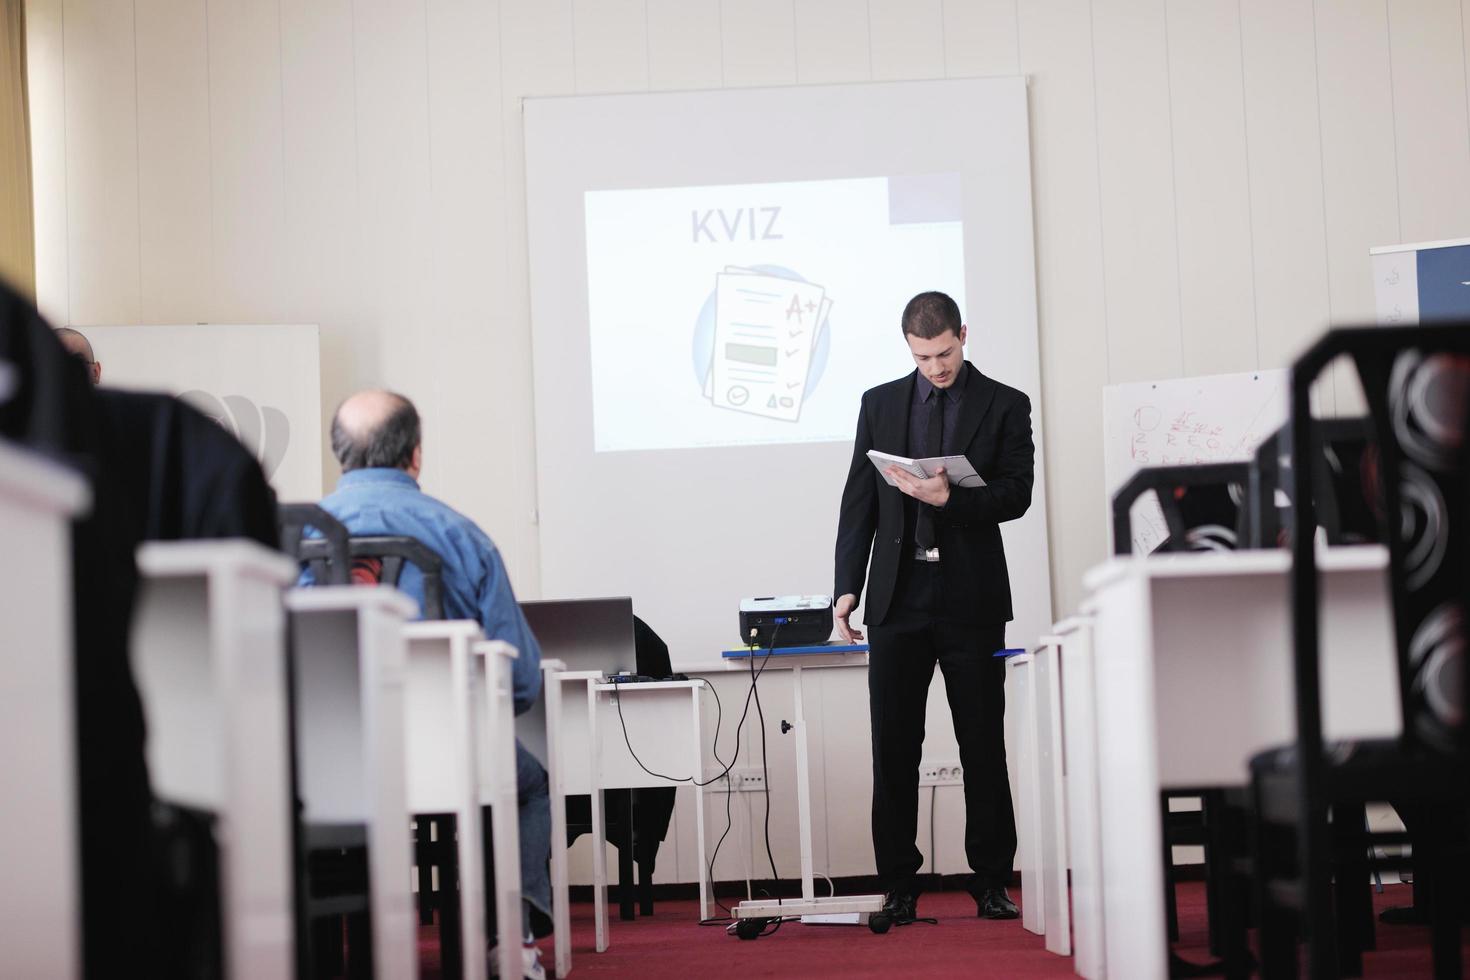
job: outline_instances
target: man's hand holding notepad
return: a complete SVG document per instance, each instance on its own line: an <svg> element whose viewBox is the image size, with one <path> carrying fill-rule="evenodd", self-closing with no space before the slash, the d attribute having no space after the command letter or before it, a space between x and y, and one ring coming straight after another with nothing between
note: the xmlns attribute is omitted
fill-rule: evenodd
<svg viewBox="0 0 1470 980"><path fill-rule="evenodd" d="M932 478L943 467L951 486L966 487L984 487L985 483L965 456L961 455L913 459L890 454L875 450L869 450L867 456L883 478L891 486L896 486L894 479L886 471L891 467L896 467L920 479Z"/></svg>

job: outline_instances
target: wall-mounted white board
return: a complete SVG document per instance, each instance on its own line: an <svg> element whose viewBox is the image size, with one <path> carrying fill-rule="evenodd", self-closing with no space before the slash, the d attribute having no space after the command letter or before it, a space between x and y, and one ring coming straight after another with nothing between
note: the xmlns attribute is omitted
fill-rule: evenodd
<svg viewBox="0 0 1470 980"><path fill-rule="evenodd" d="M1380 325L1393 326L1451 320L1470 320L1470 238L1377 247L1370 249L1370 262L1374 280L1377 320Z"/></svg>
<svg viewBox="0 0 1470 980"><path fill-rule="evenodd" d="M738 603L742 597L830 592L837 516L862 390L915 369L899 325L903 306L915 293L936 288L957 297L969 329L968 357L985 373L1030 394L1036 442L1036 478L1031 511L1003 528L1017 615L1008 634L1022 646L1050 628L1052 621L1025 79L1014 77L532 99L525 102L527 196L542 595L551 599L631 594L635 610L665 638L676 666L710 665L739 640Z"/></svg>
<svg viewBox="0 0 1470 980"><path fill-rule="evenodd" d="M1284 368L1227 374L1113 385L1104 388L1105 478L1111 541L1111 497L1140 467L1251 460L1259 444L1288 419L1289 372ZM1151 494L1136 501L1131 513L1134 554L1146 554L1168 536L1162 514Z"/></svg>
<svg viewBox="0 0 1470 980"><path fill-rule="evenodd" d="M102 385L137 390L158 391L179 396L238 437L258 458L282 501L318 500L322 493L322 439L318 326L312 325L197 324L193 325L109 325L77 327L91 343L102 368Z"/></svg>

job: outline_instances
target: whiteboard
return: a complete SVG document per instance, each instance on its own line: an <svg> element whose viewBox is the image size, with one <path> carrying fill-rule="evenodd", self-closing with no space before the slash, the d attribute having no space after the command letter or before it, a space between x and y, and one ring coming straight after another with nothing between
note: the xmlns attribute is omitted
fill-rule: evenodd
<svg viewBox="0 0 1470 980"><path fill-rule="evenodd" d="M318 500L322 489L322 420L317 325L192 325L107 325L76 328L87 337L102 368L102 386L169 393L182 398L236 436L255 454L281 501Z"/></svg>
<svg viewBox="0 0 1470 980"><path fill-rule="evenodd" d="M1470 238L1370 248L1370 261L1374 284L1377 321L1380 326L1398 326L1445 320L1462 320L1470 317Z"/></svg>
<svg viewBox="0 0 1470 980"><path fill-rule="evenodd" d="M1283 368L1248 372L1106 386L1104 390L1105 478L1110 535L1113 495L1140 467L1252 460L1258 445L1287 421L1289 408L1289 371ZM1160 508L1151 494L1134 503L1131 519L1134 554L1147 554L1169 535Z"/></svg>
<svg viewBox="0 0 1470 980"><path fill-rule="evenodd" d="M1030 395L1036 448L1034 502L1025 517L1002 525L1016 615L1007 633L1016 646L1029 645L1053 624L1046 519L1044 423L1037 333L1026 86L1014 77L527 99L524 112L541 584L545 599L631 595L636 611L667 640L676 670L715 667L721 651L739 643L738 600L751 596L831 593L837 516L863 390L915 370L898 322L905 302L919 290L938 289L963 298L970 359L985 373ZM828 289L830 353L822 383L801 404L805 443L750 439L738 446L724 427L751 423L698 400L710 349L697 350L702 307L721 271L781 265ZM650 308L678 307L678 316L628 320L626 370L683 383L691 406L676 428L697 422L708 438L649 439L642 448L598 452L596 389L609 369L595 373L595 260L604 248L588 238L588 195L627 191L641 208L676 201L684 188L717 194L697 211L625 223L629 248L661 276ZM806 243L814 212L777 198L799 184L937 175L958 175L963 261L951 272L930 267L913 282L905 265L852 249L803 255L800 268L785 259ZM652 236L666 233L689 244L681 251ZM748 187L749 193L720 204L731 187ZM793 422L756 418L773 430ZM752 232L749 207L763 218ZM774 229L766 222L782 206Z"/></svg>

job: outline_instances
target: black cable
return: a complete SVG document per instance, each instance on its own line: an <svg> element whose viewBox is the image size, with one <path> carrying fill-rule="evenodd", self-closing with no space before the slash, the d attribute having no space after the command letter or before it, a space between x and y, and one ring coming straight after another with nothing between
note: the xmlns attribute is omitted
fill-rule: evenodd
<svg viewBox="0 0 1470 980"><path fill-rule="evenodd" d="M779 635L780 623L772 633L772 639L758 671L755 666L755 648L753 638L749 645L752 680L735 734L736 747L728 765L718 756L718 740L722 727L722 704L715 686L706 679L705 687L714 694L717 705L717 729L713 740L712 751L717 763L723 767L721 772L703 782L694 777L674 777L654 771L643 763L633 748L621 708L621 687L614 684L613 697L625 743L636 764L649 775L675 783L688 783L702 788L727 777L738 759L740 734L747 717L753 694L762 726L763 787L766 798L765 836L766 848L774 876L776 872L769 841L769 773L767 764L763 712L760 704L757 683L775 649L775 639ZM713 892L713 869L720 848L733 826L730 798L734 787L727 787L727 825L717 842L708 864L708 878ZM722 924L728 920L709 919L700 921L700 925ZM732 911L715 897L715 902L728 916Z"/></svg>
<svg viewBox="0 0 1470 980"><path fill-rule="evenodd" d="M746 700L740 721L737 725L735 754L724 772L728 773L738 757L740 732L747 716L752 694L756 697L759 712L759 696L756 682L765 668L774 649L774 641L779 632L779 623L772 635L772 644L763 658L759 670L755 669L755 655L754 634L747 643L752 674L751 686L747 692ZM731 800L734 790L733 786L727 786L726 795L727 826L718 841L709 861L708 879L714 881L713 868L721 845L732 828ZM768 795L769 787L768 770L764 770L767 796L767 825L768 829L769 801ZM734 929L740 920L731 918L727 925L727 932ZM731 917L733 912L716 898L716 904ZM700 925L720 924L721 920L701 920ZM779 917L775 928L760 935L768 935L779 929ZM769 837L767 828L767 845L769 858Z"/></svg>
<svg viewBox="0 0 1470 980"><path fill-rule="evenodd" d="M757 684L759 674L754 671L754 663L752 658L752 685L760 724L763 778L763 792L765 805L764 826L765 847L772 873L773 883L781 880L776 868L770 842L769 828L770 816L770 786L767 756L767 739L762 706ZM773 632L766 656L767 661L775 649L775 640L780 628L780 623Z"/></svg>

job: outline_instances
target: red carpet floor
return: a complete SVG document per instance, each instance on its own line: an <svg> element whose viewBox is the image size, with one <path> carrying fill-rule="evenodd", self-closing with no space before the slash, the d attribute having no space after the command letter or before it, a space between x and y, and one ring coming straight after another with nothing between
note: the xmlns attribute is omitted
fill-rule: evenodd
<svg viewBox="0 0 1470 980"><path fill-rule="evenodd" d="M744 942L717 927L696 925L697 902L687 901L660 902L654 916L623 923L612 914L609 951L594 953L591 904L573 905L573 977L680 978L784 978L841 977L845 980L872 977L1059 978L1072 976L1072 960L1046 952L1042 938L1024 930L1019 921L993 922L974 918L974 904L964 892L928 893L920 899L919 914L938 918L939 925L916 923L879 936L859 927L807 926L788 922L775 935ZM1408 978L1429 976L1428 930L1416 927L1379 927L1377 952L1367 954L1365 978ZM1175 948L1187 959L1208 960L1203 884L1190 882L1179 886L1181 941ZM436 929L427 926L420 934L421 976L427 980L439 978ZM1379 908L1409 902L1409 887L1393 885L1375 899ZM543 941L543 961L550 972L553 959L550 939ZM1012 897L1023 902L1018 889L1011 889Z"/></svg>

